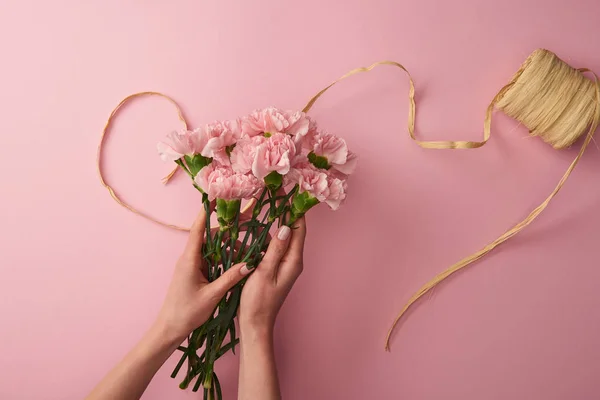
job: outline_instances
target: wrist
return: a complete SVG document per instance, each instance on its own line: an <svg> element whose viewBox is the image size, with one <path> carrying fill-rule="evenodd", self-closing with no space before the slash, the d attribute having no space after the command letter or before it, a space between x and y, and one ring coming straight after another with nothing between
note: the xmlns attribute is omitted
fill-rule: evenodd
<svg viewBox="0 0 600 400"><path fill-rule="evenodd" d="M259 341L272 341L274 334L274 329L273 324L268 323L244 322L240 321L240 340L243 341L247 340L252 342Z"/></svg>
<svg viewBox="0 0 600 400"><path fill-rule="evenodd" d="M186 336L174 329L167 323L159 318L153 324L147 332L146 336L150 341L154 342L157 346L165 348L171 348L175 349L182 343Z"/></svg>

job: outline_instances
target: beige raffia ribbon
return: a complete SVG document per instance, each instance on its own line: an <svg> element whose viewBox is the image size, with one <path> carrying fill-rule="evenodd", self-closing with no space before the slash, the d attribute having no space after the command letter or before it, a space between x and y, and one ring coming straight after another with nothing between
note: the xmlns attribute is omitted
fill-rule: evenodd
<svg viewBox="0 0 600 400"><path fill-rule="evenodd" d="M390 339L393 332L398 323L407 310L419 299L437 285L456 272L470 265L483 257L499 245L503 243L521 231L537 218L561 189L575 167L578 163L591 140L600 120L600 86L597 75L593 73L596 96L596 106L594 116L584 141L579 152L549 196L523 220L505 232L501 236L478 251L454 264L436 276L420 288L409 300L394 320L387 334L385 341L385 350L390 351ZM465 149L478 148L484 145L490 137L492 113L495 105L514 84L522 71L518 72L512 80L500 90L489 105L486 111L484 123L483 141L478 142L464 141L423 141L417 140L414 134L414 128L416 111L414 82L406 68L400 64L392 61L381 61L366 67L356 68L336 80L312 97L304 108L305 112L309 111L320 96L337 83L353 75L363 72L367 72L381 65L389 65L403 70L409 78L409 102L408 131L412 140L423 148L432 149ZM590 70L584 68L577 70L582 73L591 72Z"/></svg>
<svg viewBox="0 0 600 400"><path fill-rule="evenodd" d="M402 65L394 61L384 60L375 63L367 67L362 67L354 69L345 74L320 91L309 100L303 110L304 112L308 112L319 98L332 87L341 81L351 76L364 72L368 72L379 66L386 65L395 67L401 69L407 74L409 81L409 100L408 131L410 136L420 147L428 149L468 149L481 147L487 142L490 137L491 118L494 105L496 98L489 104L486 114L486 119L484 125L484 136L483 140L479 142L469 141L424 141L418 140L415 136L415 120L416 116L415 87L412 77L406 68Z"/></svg>
<svg viewBox="0 0 600 400"><path fill-rule="evenodd" d="M119 205L136 214L142 217L165 227L181 231L189 231L190 228L167 223L153 217L148 214L143 212L132 206L120 198L112 186L107 183L102 170L102 162L103 146L110 130L113 121L121 108L130 101L136 98L147 96L157 96L168 100L175 108L179 119L183 124L184 129L188 130L188 125L181 109L176 101L163 93L151 91L146 91L133 94L126 97L112 110L102 132L100 141L97 152L96 165L101 184L106 188L111 196ZM254 205L256 201L253 200L246 203L241 210L242 214L247 213ZM177 172L180 167L175 167L162 181L165 185Z"/></svg>
<svg viewBox="0 0 600 400"><path fill-rule="evenodd" d="M103 130L97 152L97 160L96 158L97 169L101 183L108 191L111 196L119 205L140 216L168 228L183 231L189 231L189 228L163 222L141 211L122 200L113 188L107 183L102 170L102 162L103 146L114 119L122 107L127 103L133 99L146 96L159 96L169 101L176 109L179 119L183 124L184 128L187 129L188 125L184 117L181 109L175 100L168 96L159 92L147 91L133 94L126 97L112 110ZM166 182L174 175L177 170L176 168L162 181Z"/></svg>

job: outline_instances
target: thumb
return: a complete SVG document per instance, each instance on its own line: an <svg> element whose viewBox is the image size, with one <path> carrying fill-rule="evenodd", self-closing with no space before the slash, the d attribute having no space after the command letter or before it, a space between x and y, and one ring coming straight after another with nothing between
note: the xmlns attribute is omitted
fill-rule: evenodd
<svg viewBox="0 0 600 400"><path fill-rule="evenodd" d="M218 299L222 298L228 291L246 276L250 274L255 268L249 269L245 262L240 264L236 264L231 267L222 275L216 280L209 284L207 288L211 296Z"/></svg>

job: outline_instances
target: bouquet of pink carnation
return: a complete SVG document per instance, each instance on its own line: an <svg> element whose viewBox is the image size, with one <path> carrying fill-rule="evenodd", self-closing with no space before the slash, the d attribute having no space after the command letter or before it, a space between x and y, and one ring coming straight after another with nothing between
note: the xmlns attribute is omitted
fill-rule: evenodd
<svg viewBox="0 0 600 400"><path fill-rule="evenodd" d="M202 195L202 201L208 216L205 243L201 252L207 267L208 280L213 281L235 264L244 262L253 267L258 265L267 246L271 227L285 225L291 226L310 209L321 202L327 203L335 211L346 198L347 180L356 165L356 156L348 150L346 142L341 138L319 130L314 122L303 112L282 111L272 106L263 110L257 110L240 119L209 124L196 130L174 132L158 145L159 154L164 161L173 161L190 176L195 187ZM178 347L184 353L171 376L175 377L187 359L187 372L179 387L186 388L198 377L193 387L193 392L204 386L204 398L221 398L220 384L214 370L214 362L229 350L234 351L238 341L234 322L244 284L243 280L221 300L212 317L187 338L187 347ZM211 213L214 207L219 227L211 231ZM246 212L242 212L241 204L245 200L249 201Z"/></svg>

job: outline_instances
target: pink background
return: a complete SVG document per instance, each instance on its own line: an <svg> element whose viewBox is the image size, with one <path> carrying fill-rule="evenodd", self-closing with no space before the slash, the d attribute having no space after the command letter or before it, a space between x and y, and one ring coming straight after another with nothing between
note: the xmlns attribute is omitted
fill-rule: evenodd
<svg viewBox="0 0 600 400"><path fill-rule="evenodd" d="M540 46L552 49L571 64L600 70L600 4L596 0L324 1L160 1L0 0L0 98L2 135L0 221L0 399L81 399L141 336L157 312L186 235L148 222L117 206L98 182L94 161L100 132L111 109L125 96L136 91L159 90L175 97L183 106L191 125L237 116L261 106L300 108L315 92L347 70L382 59L395 59L408 67L416 81L419 110L417 128L422 139L479 139L486 105L531 51ZM527 130L500 114L494 121L492 140L480 151L424 151L411 142L406 131L407 79L389 67L350 79L324 96L310 113L328 130L343 135L361 158L347 205L335 214L322 207L310 214L305 272L287 302L278 321L276 347L282 387L285 399L592 399L599 398L600 337L598 245L600 222L600 151L593 144L558 198L533 226L469 270L451 279L415 308L394 335L391 354L383 351L383 338L392 319L412 293L436 273L487 243L520 219L550 192L578 150L556 151L538 139L527 139ZM199 199L185 178L164 189L159 180L169 169L155 154L155 142L179 123L170 105L158 97L138 101L121 114L106 148L106 176L128 202L172 223L189 224L198 210ZM183 391L168 376L176 361L174 356L158 373L143 399L198 399L201 395ZM228 398L236 396L237 357L229 356L217 366Z"/></svg>

